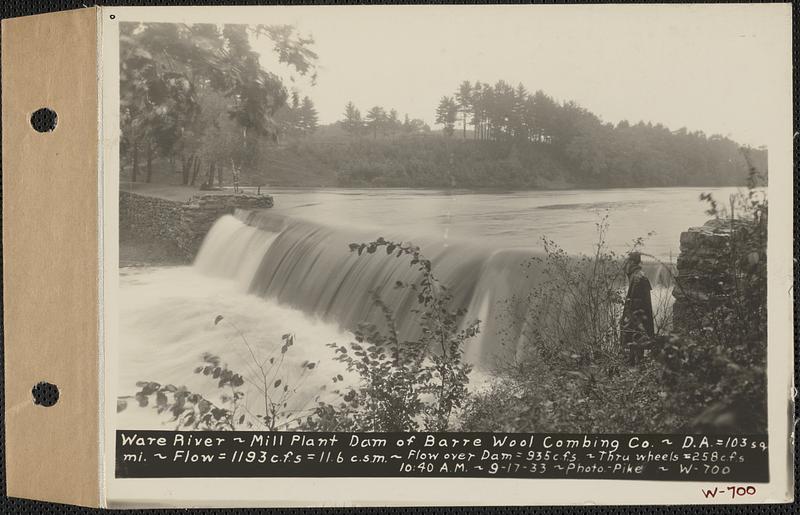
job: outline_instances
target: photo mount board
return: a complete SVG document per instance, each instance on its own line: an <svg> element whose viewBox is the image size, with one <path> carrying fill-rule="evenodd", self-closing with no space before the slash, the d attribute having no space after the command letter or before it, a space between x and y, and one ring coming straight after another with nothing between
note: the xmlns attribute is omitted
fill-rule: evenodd
<svg viewBox="0 0 800 515"><path fill-rule="evenodd" d="M3 268L4 300L5 407L7 491L10 496L89 506L100 505L101 390L100 385L100 245L98 171L99 142L98 7L2 20ZM33 404L32 387L43 381L59 387L59 401L49 408ZM31 126L31 114L44 107L57 112L57 125L54 131L39 133Z"/></svg>
<svg viewBox="0 0 800 515"><path fill-rule="evenodd" d="M112 9L91 8L3 21L3 200L6 422L7 489L10 496L89 506L106 506L104 474L114 473L105 467L105 436L103 366L103 232L101 106L103 13ZM57 385L61 396L53 407L36 406L32 400L31 389L42 380ZM31 126L31 113L46 106L58 114L58 124L53 132L37 133ZM792 493L791 448L789 444L787 485L784 498L772 497L771 502L790 500ZM782 455L769 457L783 465ZM672 502L690 502L682 498Z"/></svg>

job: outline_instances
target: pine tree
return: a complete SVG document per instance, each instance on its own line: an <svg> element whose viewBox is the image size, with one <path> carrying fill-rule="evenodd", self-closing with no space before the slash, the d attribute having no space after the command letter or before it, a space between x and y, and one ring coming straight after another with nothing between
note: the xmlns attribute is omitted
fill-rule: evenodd
<svg viewBox="0 0 800 515"><path fill-rule="evenodd" d="M378 131L383 129L385 126L387 118L384 108L379 106L375 106L367 112L366 118L367 126L372 130L374 138L377 138Z"/></svg>
<svg viewBox="0 0 800 515"><path fill-rule="evenodd" d="M305 134L309 134L314 132L318 125L318 114L311 99L305 95L299 108L299 124L301 131Z"/></svg>
<svg viewBox="0 0 800 515"><path fill-rule="evenodd" d="M340 123L343 128L348 132L354 135L360 134L362 132L364 125L360 112L351 101L345 107L344 119Z"/></svg>
<svg viewBox="0 0 800 515"><path fill-rule="evenodd" d="M395 109L391 109L387 118L386 123L386 127L389 133L393 135L399 131L401 127L401 122L400 122L398 113Z"/></svg>
<svg viewBox="0 0 800 515"><path fill-rule="evenodd" d="M456 94L456 98L462 118L462 134L464 139L466 139L466 130L467 120L472 110L472 86L469 81L463 81L459 87L458 91Z"/></svg>
<svg viewBox="0 0 800 515"><path fill-rule="evenodd" d="M452 97L443 96L436 111L436 123L442 125L444 133L449 136L452 136L454 132L454 127L458 111L458 106Z"/></svg>

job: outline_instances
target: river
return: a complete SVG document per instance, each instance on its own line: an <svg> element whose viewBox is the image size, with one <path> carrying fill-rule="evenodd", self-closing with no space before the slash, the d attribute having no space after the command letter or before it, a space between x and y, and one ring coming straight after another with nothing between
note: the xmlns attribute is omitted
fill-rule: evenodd
<svg viewBox="0 0 800 515"><path fill-rule="evenodd" d="M210 231L192 267L122 268L120 275L120 324L118 393L133 394L136 381L149 380L186 386L213 397L217 390L209 378L192 372L205 352L217 354L235 370L253 376L252 356L240 337L244 335L262 361L279 354L283 334L292 333L296 341L278 375L298 389L292 404L303 407L313 404L322 387L343 370L326 344L350 342L349 329L375 314L369 291L376 291L396 309L400 330L412 335L417 325L412 314L414 296L392 287L397 280L413 280L415 275L406 258L374 255L360 257L349 251L348 243L384 238L417 243L434 263L434 272L452 291L455 303L468 309L468 317L482 320L483 332L466 354L486 374L501 329L495 312L503 300L522 293L532 284L520 265L542 249L541 237L551 238L571 254L589 253L597 240L597 225L604 216L608 221L607 242L612 249L623 254L634 238L645 237L644 252L668 262L677 257L680 233L709 219L699 193L710 192L724 202L735 188L650 188L632 189L511 192L447 192L408 190L312 190L274 189L275 207L265 212L223 216ZM136 407L120 413L119 425L159 427L163 421ZM665 280L650 258L650 279L657 287ZM307 361L318 363L313 374L299 375ZM213 323L218 314L225 318L221 324Z"/></svg>
<svg viewBox="0 0 800 515"><path fill-rule="evenodd" d="M494 246L498 248L539 247L542 235L558 242L568 253L589 252L596 239L596 222L607 213L610 223L609 244L617 250L624 251L632 239L655 232L646 242L645 251L664 259L675 256L679 248L679 234L691 226L701 224L709 218L705 212L709 205L699 200L700 193L709 192L724 203L737 188L640 188L636 189L618 189L500 192L451 192L387 189L340 189L310 190L278 189L273 192L276 198L275 212L329 225L355 227L378 234L386 229L409 234L409 238L429 235L444 240L465 240Z"/></svg>

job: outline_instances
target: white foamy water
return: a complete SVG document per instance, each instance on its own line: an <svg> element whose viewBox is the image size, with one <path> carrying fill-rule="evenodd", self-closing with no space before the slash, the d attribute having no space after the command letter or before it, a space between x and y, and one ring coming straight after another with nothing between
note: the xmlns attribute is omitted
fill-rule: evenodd
<svg viewBox="0 0 800 515"><path fill-rule="evenodd" d="M130 395L136 392L136 381L154 381L164 384L186 385L190 390L215 399L221 392L212 378L192 372L205 352L216 354L234 370L253 380L259 377L247 348L241 341L231 322L246 336L260 361L279 355L283 333L295 333L295 343L286 354L284 363L276 377L295 388L304 361L320 362L316 368L308 374L289 408L296 409L311 407L321 385L330 383L331 376L342 372L342 365L329 359L333 351L324 344L331 342L348 343L350 337L332 324L322 322L297 310L279 306L274 302L247 294L235 280L209 277L193 267L123 269L120 278L120 290L119 395ZM119 427L164 428L165 417L157 417L151 408L139 408L134 401L129 401L129 407L119 415ZM264 413L258 390L247 382L243 388L248 394L251 410L256 413ZM226 318L217 325L213 324L217 314Z"/></svg>

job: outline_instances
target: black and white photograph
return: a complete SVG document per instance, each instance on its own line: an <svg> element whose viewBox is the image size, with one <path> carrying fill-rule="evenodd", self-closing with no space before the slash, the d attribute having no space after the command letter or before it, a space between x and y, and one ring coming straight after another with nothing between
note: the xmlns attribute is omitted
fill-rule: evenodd
<svg viewBox="0 0 800 515"><path fill-rule="evenodd" d="M775 80L785 34L774 29L777 10L662 6L478 6L348 7L264 8L244 22L219 16L159 19L157 9L137 21L128 15L118 23L118 167L119 201L118 339L114 344L115 427L125 430L242 431L763 435L768 433L767 312L769 186L777 175L791 176L791 168L771 168L772 106L760 91Z"/></svg>
<svg viewBox="0 0 800 515"><path fill-rule="evenodd" d="M794 184L798 117L793 70L794 6L789 3L567 3L517 4L408 4L123 6L41 7L2 22L3 228L4 498L109 509L602 506L784 504L795 501L796 355L794 293Z"/></svg>

